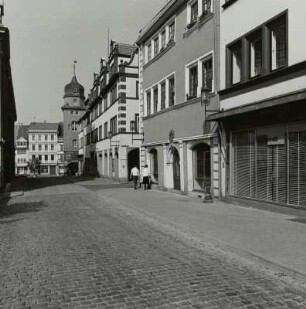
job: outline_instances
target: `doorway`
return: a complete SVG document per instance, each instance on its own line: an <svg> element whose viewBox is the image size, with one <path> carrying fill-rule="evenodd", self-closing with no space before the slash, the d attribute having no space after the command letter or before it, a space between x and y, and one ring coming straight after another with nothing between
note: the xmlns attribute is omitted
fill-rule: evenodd
<svg viewBox="0 0 306 309"><path fill-rule="evenodd" d="M181 186L180 171L180 159L178 151L174 148L173 149L173 154L172 152L173 158L173 179L174 189L177 190L181 190Z"/></svg>
<svg viewBox="0 0 306 309"><path fill-rule="evenodd" d="M128 156L128 168L127 173L128 171L127 179L131 179L130 178L131 169L136 166L139 170L140 169L139 162L140 157L139 154L139 148L136 148L129 151Z"/></svg>

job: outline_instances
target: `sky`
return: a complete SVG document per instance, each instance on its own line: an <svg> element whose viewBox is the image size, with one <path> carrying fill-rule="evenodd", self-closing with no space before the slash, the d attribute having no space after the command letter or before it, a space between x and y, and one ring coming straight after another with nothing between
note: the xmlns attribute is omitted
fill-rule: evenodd
<svg viewBox="0 0 306 309"><path fill-rule="evenodd" d="M107 40L108 26L110 30L110 38L118 42L134 44L140 29L149 22L162 6L166 4L167 0L5 0L3 24L10 29L11 55L11 62L15 97L17 109L17 123L28 124L33 121L62 122L62 113L61 108L63 104L64 86L71 81L73 73L73 64L74 60L78 61L76 68L77 79L85 88L85 94L89 93L93 80L93 73L98 71L101 57L107 57Z"/></svg>

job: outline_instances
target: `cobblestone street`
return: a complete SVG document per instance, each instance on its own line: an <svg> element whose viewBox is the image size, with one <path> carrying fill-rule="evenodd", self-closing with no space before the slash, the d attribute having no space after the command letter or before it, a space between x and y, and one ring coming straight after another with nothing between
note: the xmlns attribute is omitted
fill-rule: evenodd
<svg viewBox="0 0 306 309"><path fill-rule="evenodd" d="M246 308L250 309L271 308L306 308L306 296L288 284L248 266L244 263L209 246L198 246L196 242L191 240L162 226L155 225L116 203L110 203L91 191L77 184L55 179L30 179L25 185L25 195L10 199L8 209L2 205L0 215L0 308L161 308L203 308L207 309Z"/></svg>

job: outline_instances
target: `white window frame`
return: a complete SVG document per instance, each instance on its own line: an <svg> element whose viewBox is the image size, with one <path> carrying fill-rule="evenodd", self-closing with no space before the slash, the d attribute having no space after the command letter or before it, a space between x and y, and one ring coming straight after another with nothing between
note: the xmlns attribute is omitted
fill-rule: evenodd
<svg viewBox="0 0 306 309"><path fill-rule="evenodd" d="M190 81L189 77L190 70L193 66L197 65L198 67L198 77L197 96L195 97L200 97L201 93L203 74L202 70L203 70L202 64L211 57L212 61L213 78L212 85L212 89L211 93L215 93L215 87L214 83L215 79L214 55L214 51L213 50L206 53L200 57L196 59L185 65L185 96L186 98L188 94L189 96L189 81Z"/></svg>

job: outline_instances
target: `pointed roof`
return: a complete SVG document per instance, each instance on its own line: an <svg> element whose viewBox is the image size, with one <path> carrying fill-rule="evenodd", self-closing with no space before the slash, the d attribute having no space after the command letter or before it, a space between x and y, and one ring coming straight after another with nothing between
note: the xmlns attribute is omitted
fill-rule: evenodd
<svg viewBox="0 0 306 309"><path fill-rule="evenodd" d="M55 123L39 122L31 122L28 130L32 132L33 131L55 131L57 132L59 128L59 123Z"/></svg>
<svg viewBox="0 0 306 309"><path fill-rule="evenodd" d="M71 82L65 86L64 90L65 94L64 93L64 98L69 97L73 97L80 98L84 99L84 87L80 84L79 84L75 75L72 78Z"/></svg>
<svg viewBox="0 0 306 309"><path fill-rule="evenodd" d="M22 125L18 127L18 130L16 139L18 139L22 137L23 138L26 140L28 140L28 135L29 125Z"/></svg>

